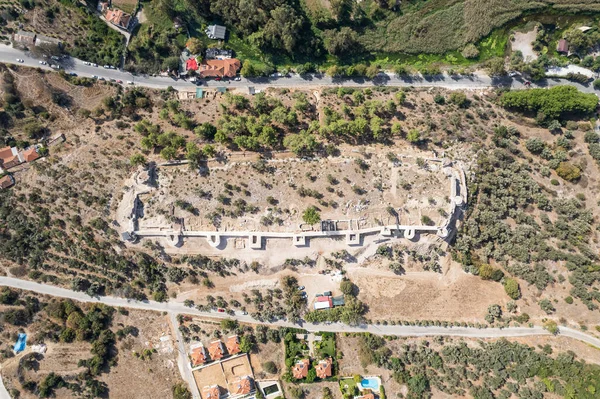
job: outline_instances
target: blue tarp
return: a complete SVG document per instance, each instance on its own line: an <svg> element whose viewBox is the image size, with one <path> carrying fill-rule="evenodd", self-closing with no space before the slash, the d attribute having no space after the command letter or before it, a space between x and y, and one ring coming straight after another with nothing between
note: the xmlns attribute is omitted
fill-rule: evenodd
<svg viewBox="0 0 600 399"><path fill-rule="evenodd" d="M26 345L26 334L24 333L19 333L18 339L13 348L13 349L16 353L20 353L21 352L25 349Z"/></svg>

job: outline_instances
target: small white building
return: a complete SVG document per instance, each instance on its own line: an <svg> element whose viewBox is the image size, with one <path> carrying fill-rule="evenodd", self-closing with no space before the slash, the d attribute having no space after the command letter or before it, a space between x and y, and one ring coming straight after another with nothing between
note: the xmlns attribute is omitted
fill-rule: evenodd
<svg viewBox="0 0 600 399"><path fill-rule="evenodd" d="M209 25L205 31L205 32L210 39L216 39L223 40L225 39L226 31L226 27L218 25Z"/></svg>

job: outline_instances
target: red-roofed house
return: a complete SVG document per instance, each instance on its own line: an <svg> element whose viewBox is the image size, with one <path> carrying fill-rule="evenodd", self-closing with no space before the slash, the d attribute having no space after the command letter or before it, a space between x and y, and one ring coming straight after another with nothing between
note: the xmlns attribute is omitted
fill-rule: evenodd
<svg viewBox="0 0 600 399"><path fill-rule="evenodd" d="M307 376L310 363L309 359L302 359L295 364L292 369L292 374L295 379L302 379L306 377Z"/></svg>
<svg viewBox="0 0 600 399"><path fill-rule="evenodd" d="M324 379L332 376L332 358L330 357L320 361L319 362L315 368L317 377L321 379Z"/></svg>
<svg viewBox="0 0 600 399"><path fill-rule="evenodd" d="M192 57L193 58L189 58L186 62L186 70L192 70L197 71L198 69L198 64L196 59Z"/></svg>
<svg viewBox="0 0 600 399"><path fill-rule="evenodd" d="M361 396L357 396L353 398L355 399L375 399L375 397L373 393L369 393Z"/></svg>
<svg viewBox="0 0 600 399"><path fill-rule="evenodd" d="M9 175L6 175L1 178L0 179L0 189L6 189L14 185L14 181L13 177Z"/></svg>
<svg viewBox="0 0 600 399"><path fill-rule="evenodd" d="M199 72L198 72L201 77L235 77L238 71L241 67L241 62L237 59L228 59L218 60L206 60L201 64L199 66Z"/></svg>
<svg viewBox="0 0 600 399"><path fill-rule="evenodd" d="M29 148L23 152L23 157L26 162L31 162L39 158L40 158L40 156L36 148L35 147L31 147Z"/></svg>
<svg viewBox="0 0 600 399"><path fill-rule="evenodd" d="M129 26L131 21L131 15L128 14L119 9L107 9L105 15L105 19L109 22L118 27L125 30L129 30Z"/></svg>
<svg viewBox="0 0 600 399"><path fill-rule="evenodd" d="M224 346L222 341L218 340L211 343L208 349L209 355L212 360L218 360L223 358L225 354Z"/></svg>
<svg viewBox="0 0 600 399"><path fill-rule="evenodd" d="M4 169L9 169L18 165L22 163L23 161L19 156L17 148L13 147L5 147L0 149L0 166Z"/></svg>
<svg viewBox="0 0 600 399"><path fill-rule="evenodd" d="M251 376L245 376L237 378L228 385L229 391L231 395L246 395L250 393L253 389L254 385Z"/></svg>
<svg viewBox="0 0 600 399"><path fill-rule="evenodd" d="M207 357L206 348L201 344L199 344L191 348L190 356L191 360L191 363L192 367L198 366L203 364L207 362Z"/></svg>
<svg viewBox="0 0 600 399"><path fill-rule="evenodd" d="M240 353L241 351L239 343L239 338L237 335L233 336L228 337L228 339L226 343L227 350L230 355L234 355Z"/></svg>
<svg viewBox="0 0 600 399"><path fill-rule="evenodd" d="M557 51L558 53L567 54L569 53L569 45L568 41L564 39L560 39L557 44Z"/></svg>
<svg viewBox="0 0 600 399"><path fill-rule="evenodd" d="M314 304L314 310L333 308L333 304L332 297L330 296L321 296L316 298L316 300Z"/></svg>
<svg viewBox="0 0 600 399"><path fill-rule="evenodd" d="M218 385L213 385L211 386L205 386L202 390L202 399L217 399L219 398L221 393L220 389Z"/></svg>

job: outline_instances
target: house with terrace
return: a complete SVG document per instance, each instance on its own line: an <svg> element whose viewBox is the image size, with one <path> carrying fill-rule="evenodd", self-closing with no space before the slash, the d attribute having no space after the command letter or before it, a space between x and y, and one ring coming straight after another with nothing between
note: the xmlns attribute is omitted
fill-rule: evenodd
<svg viewBox="0 0 600 399"><path fill-rule="evenodd" d="M237 335L228 337L226 344L227 350L227 351L230 355L234 355L239 353L241 352L239 338Z"/></svg>
<svg viewBox="0 0 600 399"><path fill-rule="evenodd" d="M310 360L306 358L298 361L296 363L292 368L292 374L295 379L303 379L307 377L309 368L310 366Z"/></svg>
<svg viewBox="0 0 600 399"><path fill-rule="evenodd" d="M331 357L327 358L319 361L317 365L315 367L316 372L316 376L321 379L325 379L331 377L332 375L332 362L333 362Z"/></svg>
<svg viewBox="0 0 600 399"><path fill-rule="evenodd" d="M9 188L14 185L15 182L13 177L9 175L5 175L1 177L0 178L0 190L8 189Z"/></svg>
<svg viewBox="0 0 600 399"><path fill-rule="evenodd" d="M15 147L8 147L0 148L0 173L15 167L23 163L32 162L40 158L41 156L42 147L35 145L29 147L22 151L20 151Z"/></svg>
<svg viewBox="0 0 600 399"><path fill-rule="evenodd" d="M232 58L234 59L224 59L206 60L198 65L198 75L204 78L219 77L227 77L232 78L236 76L238 71L241 67L241 63L238 59Z"/></svg>
<svg viewBox="0 0 600 399"><path fill-rule="evenodd" d="M248 375L239 377L230 382L229 381L228 389L231 396L235 397L241 395L247 395L251 393L254 389L254 383L252 377Z"/></svg>
<svg viewBox="0 0 600 399"><path fill-rule="evenodd" d="M206 363L208 359L206 348L200 343L192 346L190 349L191 366L194 367L200 366Z"/></svg>
<svg viewBox="0 0 600 399"><path fill-rule="evenodd" d="M125 31L129 31L131 27L133 19L132 16L119 9L106 9L104 16L107 21L117 27Z"/></svg>
<svg viewBox="0 0 600 399"><path fill-rule="evenodd" d="M212 385L210 386L206 386L202 388L202 393L201 395L203 399L218 399L221 395L221 391L219 386L217 385Z"/></svg>
<svg viewBox="0 0 600 399"><path fill-rule="evenodd" d="M223 342L219 340L215 341L213 341L209 346L208 350L210 358L213 360L220 360L226 355L224 347Z"/></svg>

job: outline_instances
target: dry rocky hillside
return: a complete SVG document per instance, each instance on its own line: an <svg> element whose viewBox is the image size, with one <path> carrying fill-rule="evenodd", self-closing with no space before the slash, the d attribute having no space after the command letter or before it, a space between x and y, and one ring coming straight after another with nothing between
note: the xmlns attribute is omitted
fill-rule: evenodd
<svg viewBox="0 0 600 399"><path fill-rule="evenodd" d="M356 300L369 306L363 317L374 322L418 320L505 325L551 320L597 333L598 191L597 139L587 115L561 115L556 123L505 109L499 105L509 95L489 90L471 93L387 88L323 90L316 92L275 90L253 97L233 93L192 101L177 101L173 93L121 87L22 68L2 68L3 144L23 147L62 132L67 141L49 148L49 156L11 170L17 185L1 193L2 259L5 274L53 283L96 294L110 293L130 297L193 299L199 306L214 306L207 296L243 303L246 288L263 291L282 289L281 276L292 276L309 288L308 302L325 289L341 294L340 283L345 276L357 286ZM300 256L282 245L272 252L243 249L203 256L201 247L173 248L157 239L134 244L124 244L113 221L131 175L144 165L176 159L189 161L178 166L159 166L157 193L145 196L145 223L163 222L169 217L184 217L189 228L208 228L218 218L222 228L279 229L301 224L300 214L309 204L319 209L323 218L341 216L360 205L366 221L374 225L389 217L387 206L395 182L397 206L408 211L399 215L413 221L439 218L445 195L435 189L441 182L419 161L436 155L464 163L469 183L469 204L459 229L448 242L423 234L416 243L407 239L350 249L342 242L316 246ZM275 316L305 312L282 303L270 309ZM403 165L397 178L385 166L392 161ZM282 162L290 158L304 158L303 162ZM247 305L252 314L262 311Z"/></svg>
<svg viewBox="0 0 600 399"><path fill-rule="evenodd" d="M549 317L592 327L599 323L594 311L593 291L585 289L587 275L572 271L568 260L528 259L518 254L524 222L549 226L537 240L569 251L596 251L596 165L588 149L590 123L569 120L559 132L536 126L532 119L508 112L496 104L498 92L448 93L441 90L346 89L311 92L276 90L254 98L236 94L179 103L169 92L130 90L24 69L3 71L6 124L5 143L23 143L63 132L67 141L51 149L48 157L13 172L17 185L2 195L8 220L28 214L27 223L18 230L8 230L4 263L8 274L69 285L75 275L81 279L79 288L130 296L152 295L159 300L169 294L199 298L209 294L235 295L237 284L268 279L277 282L285 267L302 283L309 281L321 290L337 290L338 279L330 273L343 269L359 288L359 298L371 307L367 319L438 319L481 322L489 305L498 304L505 309L511 300L501 287L510 279L517 280L521 295L515 307L535 320ZM425 217L438 220L446 194L436 191L435 171L417 166L418 160L437 155L464 162L472 184L465 226L450 246L424 234L417 244L408 241L348 250L349 258L335 259L331 254L344 248L343 242L329 249L319 245L298 257L312 259L307 263L291 262L293 251L227 250L227 262L197 259L202 247L182 251L155 240L124 246L112 221L140 154L145 162L163 163L163 156L188 159L189 165L161 167L157 192L144 198L146 224L171 213L185 218L189 229L209 227L217 215L224 229L245 228L261 230L278 229L303 223L298 215L310 204L318 208L325 218L348 212L347 204L363 209L365 220L374 225L391 216L385 211L394 179L401 217L416 223ZM480 241L485 230L487 196L524 205L493 223L510 249ZM587 236L578 242L560 241L555 236L569 211L578 225L588 224ZM582 176L572 183L556 175L553 158L577 166ZM261 169L254 152L239 150L256 137L265 157L274 156L273 168ZM308 154L317 154L317 160L294 163L276 162ZM25 237L44 223L44 239L33 242ZM542 157L529 151L533 139L544 142ZM384 167L391 159L403 166L395 177ZM210 287L195 291L195 284L202 279L210 279ZM354 124L366 122L365 132L357 136ZM546 208L529 206L529 202L543 200ZM512 182L497 189L495 178ZM494 165L484 181L480 171ZM377 285L368 277L375 273L380 277ZM403 303L400 309L386 304ZM189 168L199 166L202 175Z"/></svg>

